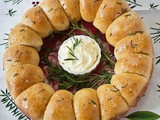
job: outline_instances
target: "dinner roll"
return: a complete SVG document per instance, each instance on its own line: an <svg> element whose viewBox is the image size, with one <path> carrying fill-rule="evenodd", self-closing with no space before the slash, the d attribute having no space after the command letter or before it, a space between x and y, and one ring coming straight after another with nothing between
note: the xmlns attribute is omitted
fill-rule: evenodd
<svg viewBox="0 0 160 120"><path fill-rule="evenodd" d="M93 25L103 33L105 33L110 24L118 17L124 13L130 11L131 9L125 0L103 0L103 1L99 8L94 21L93 24Z"/></svg>
<svg viewBox="0 0 160 120"><path fill-rule="evenodd" d="M113 76L112 77L111 84L113 84L117 88L119 89L121 94L123 97L127 102L130 107L132 107L136 106L136 105L139 100L143 95L147 87L148 83L148 79L147 79L144 77L136 74L124 73L119 73L121 74L117 74Z"/></svg>
<svg viewBox="0 0 160 120"><path fill-rule="evenodd" d="M33 47L38 51L40 51L40 49L43 44L43 42L41 38L38 34L28 27L25 25L20 23L14 27L11 31L9 35L8 41L9 45L9 46L14 45L21 45Z"/></svg>
<svg viewBox="0 0 160 120"><path fill-rule="evenodd" d="M4 69L7 71L11 65L14 65L18 63L19 64L29 64L38 65L40 60L38 53L34 48L29 47L25 46L14 45L10 47L6 49L6 50L3 57L3 61Z"/></svg>
<svg viewBox="0 0 160 120"><path fill-rule="evenodd" d="M115 65L115 66L114 70L116 74L125 73L131 73L140 75L145 77L149 79L151 76L153 63L152 58L149 57L149 56L142 54L130 54L128 55L123 58L119 59Z"/></svg>
<svg viewBox="0 0 160 120"><path fill-rule="evenodd" d="M30 87L19 95L15 100L16 105L18 106L21 111L29 117L31 118L29 119L38 120L43 120L44 113L48 103L51 97L54 93L54 91L51 86L45 83L38 83Z"/></svg>
<svg viewBox="0 0 160 120"><path fill-rule="evenodd" d="M113 46L116 46L117 42L121 40L123 38L130 34L136 33L138 31L145 31L145 26L142 20L141 19L141 18L137 13L133 11L129 11L129 12L123 14L110 24L110 25L106 31L106 38L109 43Z"/></svg>
<svg viewBox="0 0 160 120"><path fill-rule="evenodd" d="M144 54L150 56L152 59L153 57L153 49L151 37L148 33L144 32L140 32L140 31L132 35L126 37L119 41L116 45L114 50L114 54L117 60L118 59L123 58L127 55L132 53L135 54Z"/></svg>
<svg viewBox="0 0 160 120"><path fill-rule="evenodd" d="M60 90L56 92L55 93L51 98L48 104L44 115L44 119L42 120L75 120L75 116L73 106L73 94L66 90Z"/></svg>
<svg viewBox="0 0 160 120"><path fill-rule="evenodd" d="M73 102L75 112L76 120L100 120L100 116L99 105L97 94L95 90L90 88L84 88L86 89L82 89L76 92L74 96L74 104Z"/></svg>
<svg viewBox="0 0 160 120"><path fill-rule="evenodd" d="M81 18L80 11L79 0L59 0L61 5L62 5L63 8L67 15L70 22L76 22L80 20Z"/></svg>
<svg viewBox="0 0 160 120"><path fill-rule="evenodd" d="M69 21L66 14L65 13L61 5L58 0L43 0L40 4L40 6L43 10L50 21L52 26L55 32L56 31L61 31L66 30L69 26Z"/></svg>
<svg viewBox="0 0 160 120"><path fill-rule="evenodd" d="M126 114L129 109L128 105L127 104L121 95L118 89L113 86L114 85L109 84L105 84L98 87L97 92L99 100L101 112L101 120L118 120L123 116Z"/></svg>
<svg viewBox="0 0 160 120"><path fill-rule="evenodd" d="M25 25L30 27L31 28L35 31L43 38L47 36L51 33L52 33L53 30L51 25L46 16L42 10L39 6L35 6L37 7L33 7L28 10L27 11L23 16L21 20L21 23L25 24Z"/></svg>
<svg viewBox="0 0 160 120"><path fill-rule="evenodd" d="M41 82L43 82L45 77L44 78L44 74L40 67L39 67L35 65L27 64L22 64L24 65L17 64L17 65L10 67L5 76L5 77L7 84L8 88L13 99L14 99L25 90L35 84Z"/></svg>
<svg viewBox="0 0 160 120"><path fill-rule="evenodd" d="M94 20L99 7L102 2L102 0L79 0L80 2L80 11L82 18L83 19L88 22L93 22Z"/></svg>

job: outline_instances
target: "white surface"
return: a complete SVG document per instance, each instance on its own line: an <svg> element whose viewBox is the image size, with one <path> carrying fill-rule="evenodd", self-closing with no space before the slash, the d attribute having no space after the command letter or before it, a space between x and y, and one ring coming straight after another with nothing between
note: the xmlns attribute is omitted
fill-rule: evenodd
<svg viewBox="0 0 160 120"><path fill-rule="evenodd" d="M3 39L8 37L3 33L9 33L10 29L17 23L19 22L22 14L29 8L33 6L32 3L33 0L24 0L19 4L12 5L12 3L11 2L7 3L4 3L4 0L1 0L0 3L0 43L6 42ZM155 91L158 89L157 85L160 85L159 75L160 73L160 64L154 66L153 76L151 80L147 90L144 97L142 98L138 104L138 106L132 109L131 109L129 113L133 113L132 112L141 110L142 111L151 111L156 113L160 115L160 92ZM141 7L137 7L134 9L139 10L143 10L137 12L142 16L145 23L147 27L147 29L149 33L153 32L154 31L150 29L150 27L154 27L159 28L160 26L158 26L154 23L160 23L160 12L159 10L155 11L155 10L152 11L146 10L150 8L149 7L150 3L156 2L154 3L160 5L160 0L137 0L138 2L139 3L144 5ZM6 84L4 78L3 68L2 61L5 46L0 46L0 89L5 90L6 88ZM10 112L9 113L7 109L5 109L5 107L0 101L0 120L17 120L17 118L13 117L12 116ZM155 43L154 46L155 57L160 56L160 43ZM12 9L11 8L18 11L15 14L15 16L11 17L7 15L8 9ZM158 10L160 7L157 7ZM1 100L1 96L0 98Z"/></svg>

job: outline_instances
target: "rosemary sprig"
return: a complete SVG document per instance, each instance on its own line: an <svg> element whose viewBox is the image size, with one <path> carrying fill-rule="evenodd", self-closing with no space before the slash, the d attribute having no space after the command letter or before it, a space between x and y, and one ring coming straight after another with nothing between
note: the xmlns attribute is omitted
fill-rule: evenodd
<svg viewBox="0 0 160 120"><path fill-rule="evenodd" d="M156 57L156 59L158 59L156 63L157 64L159 64L160 62L160 56Z"/></svg>
<svg viewBox="0 0 160 120"><path fill-rule="evenodd" d="M158 28L151 27L150 29L154 31L154 32L151 33L153 41L154 41L154 43L160 42L160 27ZM160 26L160 23L156 23L156 25Z"/></svg>
<svg viewBox="0 0 160 120"><path fill-rule="evenodd" d="M139 4L138 4L136 0L126 0L129 4L129 5L132 9L138 6L141 7L143 6Z"/></svg>
<svg viewBox="0 0 160 120"><path fill-rule="evenodd" d="M13 16L14 16L17 11L18 10L13 10L13 8L11 9L9 9L7 14L5 15L8 15L12 17Z"/></svg>
<svg viewBox="0 0 160 120"><path fill-rule="evenodd" d="M5 3L10 2L12 2L12 5L17 4L18 4L24 0L4 0Z"/></svg>
<svg viewBox="0 0 160 120"><path fill-rule="evenodd" d="M12 114L12 116L18 117L18 120L31 120L21 112L16 105L12 99L10 95L10 94L7 89L5 91L1 90L0 89L1 93L0 96L2 97L1 102L1 103L6 105L4 106L9 109L7 110L10 111Z"/></svg>
<svg viewBox="0 0 160 120"><path fill-rule="evenodd" d="M7 42L4 42L0 44L0 46L4 46L5 44L5 49L9 47L8 43L8 39L9 38L5 38L2 40L7 41ZM8 37L10 35L6 33L3 34L6 35Z"/></svg>
<svg viewBox="0 0 160 120"><path fill-rule="evenodd" d="M70 55L74 58L70 58L64 59L65 61L74 60L80 60L76 57L75 52L75 50L77 46L81 43L82 43L82 39L78 40L80 39L76 38L73 37L74 41L74 44L72 41L73 45L71 49L70 47L66 46L69 50Z"/></svg>
<svg viewBox="0 0 160 120"><path fill-rule="evenodd" d="M110 64L112 67L113 69L115 65L115 63L105 51L105 49L102 44L100 38L99 40L98 36L92 33L91 30L87 30L82 23L80 26L76 23L72 23L72 26L70 28L72 29L69 33L68 35L71 36L75 30L79 30L82 31L87 35L94 39L99 45L101 49L102 55L102 57L105 61L106 59L106 62Z"/></svg>
<svg viewBox="0 0 160 120"><path fill-rule="evenodd" d="M150 9L155 10L157 10L155 9L160 6L158 5L159 4L155 5L154 1L153 3L150 3Z"/></svg>
<svg viewBox="0 0 160 120"><path fill-rule="evenodd" d="M47 56L48 55L44 56L43 55L42 61L45 66L47 66L47 69L49 74L49 78L51 81L55 81L59 82L59 85L60 89L68 89L74 86L78 90L84 88L90 87L91 88L97 88L98 84L101 83L110 83L111 78L113 74L108 72L109 71L104 71L99 74L87 74L79 76L78 76L71 74L64 70L63 69L61 66L57 66L52 64L49 60Z"/></svg>

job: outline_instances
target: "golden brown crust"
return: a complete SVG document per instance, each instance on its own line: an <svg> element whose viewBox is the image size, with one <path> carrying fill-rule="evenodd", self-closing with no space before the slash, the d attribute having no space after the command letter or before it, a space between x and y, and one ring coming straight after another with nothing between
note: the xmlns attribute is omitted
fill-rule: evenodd
<svg viewBox="0 0 160 120"><path fill-rule="evenodd" d="M121 15L126 12L130 11L131 9L125 0L103 0L103 1L99 8L94 21L93 24L93 25L103 33L105 33L107 29L114 20Z"/></svg>
<svg viewBox="0 0 160 120"><path fill-rule="evenodd" d="M30 87L19 95L15 100L16 105L28 116L32 119L35 120L43 120L43 116L48 103L51 97L54 93L54 91L48 84L42 83L38 83Z"/></svg>
<svg viewBox="0 0 160 120"><path fill-rule="evenodd" d="M48 104L44 115L44 119L42 120L75 120L75 116L73 106L73 94L66 90L60 90L56 92L55 93L51 98Z"/></svg>
<svg viewBox="0 0 160 120"><path fill-rule="evenodd" d="M21 24L22 23L31 28L35 31L43 38L47 36L53 31L52 26L51 26L49 21L42 10L39 6L35 6L37 7L33 7L28 10L23 16L21 20Z"/></svg>
<svg viewBox="0 0 160 120"><path fill-rule="evenodd" d="M9 45L9 46L14 45L21 45L33 47L34 47L38 52L43 44L43 42L41 38L38 34L28 27L20 23L16 25L11 31L9 35L8 41Z"/></svg>
<svg viewBox="0 0 160 120"><path fill-rule="evenodd" d="M55 31L61 31L66 30L69 26L69 21L66 14L65 13L61 5L58 0L43 0L40 4L40 6L43 10L47 16L51 23L54 30Z"/></svg>
<svg viewBox="0 0 160 120"><path fill-rule="evenodd" d="M134 54L143 54L147 55L152 58L153 58L153 49L151 37L148 33L144 32L143 33L139 33L128 36L124 38L116 44L114 54L117 60L118 59L123 58L129 54L133 53Z"/></svg>
<svg viewBox="0 0 160 120"><path fill-rule="evenodd" d="M127 102L130 107L132 107L136 106L136 105L139 100L139 98L141 98L147 87L148 83L148 79L142 76L136 74L124 73L119 73L121 74L117 74L112 77L111 84L113 84L117 88L119 89L121 94L123 97Z"/></svg>
<svg viewBox="0 0 160 120"><path fill-rule="evenodd" d="M112 46L116 46L117 42L121 40L123 38L130 34L135 33L138 31L145 31L145 26L139 15L135 12L134 11L130 11L126 13L125 13L119 17L113 22L110 25L106 31L106 38L110 45L111 44Z"/></svg>
<svg viewBox="0 0 160 120"><path fill-rule="evenodd" d="M127 104L123 98L122 97L118 89L116 89L113 85L109 84L103 84L105 85L101 85L97 90L97 92L99 100L101 111L101 120L118 120L124 115L128 112L129 108Z"/></svg>
<svg viewBox="0 0 160 120"><path fill-rule="evenodd" d="M82 18L83 19L88 22L93 22L94 20L99 7L102 2L102 0L80 0L80 11Z"/></svg>
<svg viewBox="0 0 160 120"><path fill-rule="evenodd" d="M126 58L122 58L118 60L116 64L114 69L116 74L125 73L130 73L137 74L143 76L147 78L150 78L151 77L152 69L153 65L152 64L153 61L151 60L153 59L148 56L143 54L130 54L126 56L124 57Z"/></svg>
<svg viewBox="0 0 160 120"><path fill-rule="evenodd" d="M3 61L4 69L7 71L8 70L10 66L17 64L29 64L38 65L40 60L39 57L38 52L33 48L25 46L14 45L6 49L5 53L4 54Z"/></svg>
<svg viewBox="0 0 160 120"><path fill-rule="evenodd" d="M43 72L40 67L39 67L35 65L27 64L25 64L21 65L19 64L11 67L10 68L6 73L5 78L7 83L8 89L9 90L12 97L14 99L25 90L35 84L41 82L43 82L45 77Z"/></svg>
<svg viewBox="0 0 160 120"><path fill-rule="evenodd" d="M85 88L87 89L82 89L75 93L74 97L74 101L73 106L74 104L75 115L77 120L100 120L100 112L99 103L96 91L95 90L90 88Z"/></svg>
<svg viewBox="0 0 160 120"><path fill-rule="evenodd" d="M80 11L79 0L59 0L59 1L62 6L64 10L67 15L70 22L76 22L80 20L81 18Z"/></svg>

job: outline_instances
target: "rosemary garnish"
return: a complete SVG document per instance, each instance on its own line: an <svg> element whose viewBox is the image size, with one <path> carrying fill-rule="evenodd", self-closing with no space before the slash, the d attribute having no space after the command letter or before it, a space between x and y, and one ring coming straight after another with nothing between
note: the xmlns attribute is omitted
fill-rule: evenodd
<svg viewBox="0 0 160 120"><path fill-rule="evenodd" d="M75 50L77 46L81 43L82 43L82 39L78 40L80 39L76 38L73 37L74 41L74 44L72 41L73 45L71 49L70 47L66 46L69 50L70 55L74 58L70 58L64 59L65 61L74 60L80 60L76 57L75 52Z"/></svg>
<svg viewBox="0 0 160 120"><path fill-rule="evenodd" d="M16 4L20 4L19 3L23 1L21 0L4 0L5 3L10 2L12 2L12 5Z"/></svg>
<svg viewBox="0 0 160 120"><path fill-rule="evenodd" d="M151 33L153 41L154 41L154 43L160 42L160 27L159 28L151 27L150 29L154 31L154 32ZM160 26L160 24L160 23L156 23L157 26Z"/></svg>
<svg viewBox="0 0 160 120"><path fill-rule="evenodd" d="M159 5L154 3L155 2L151 3L150 4L150 9L155 10L156 10L157 7L159 7Z"/></svg>
<svg viewBox="0 0 160 120"><path fill-rule="evenodd" d="M1 92L0 96L2 97L1 102L1 103L6 105L4 106L9 109L7 110L10 111L12 114L12 116L18 117L18 120L31 120L21 112L16 105L12 99L10 94L7 89L5 91L1 90Z"/></svg>
<svg viewBox="0 0 160 120"><path fill-rule="evenodd" d="M17 11L18 10L13 10L13 8L11 9L9 9L7 14L5 15L8 15L12 17L13 16L14 16Z"/></svg>
<svg viewBox="0 0 160 120"><path fill-rule="evenodd" d="M7 42L1 43L0 46L6 45L5 46L5 48L8 48L9 47L8 43L8 38L5 38L2 40L6 41L7 41ZM6 35L8 37L10 35L6 33L3 34Z"/></svg>
<svg viewBox="0 0 160 120"><path fill-rule="evenodd" d="M156 59L158 59L156 63L157 64L159 64L160 62L160 56L156 57Z"/></svg>
<svg viewBox="0 0 160 120"><path fill-rule="evenodd" d="M66 71L60 66L59 65L57 66L51 63L51 60L50 62L47 56L49 55L47 55L42 57L42 62L46 67L47 65L47 70L49 74L48 79L51 81L57 81L59 84L59 88L62 89L70 89L71 87L75 87L77 91L78 90L84 88L97 88L99 84L106 83L108 83L109 85L112 75L114 74L112 73L108 73L110 72L103 70L105 71L102 71L98 74L89 74L81 75L77 76L69 73Z"/></svg>
<svg viewBox="0 0 160 120"><path fill-rule="evenodd" d="M75 30L79 30L82 31L87 35L94 39L99 45L101 49L102 59L103 59L111 66L112 66L113 69L115 65L115 63L105 51L105 49L102 43L101 42L101 41L98 37L98 36L92 33L91 30L87 30L83 25L82 23L80 26L76 23L72 23L72 26L69 28L73 29L69 32L69 34L67 35L72 36L72 35Z"/></svg>
<svg viewBox="0 0 160 120"><path fill-rule="evenodd" d="M145 32L143 31L136 31L133 33L129 33L128 36L133 36L137 34L137 33L142 34Z"/></svg>
<svg viewBox="0 0 160 120"><path fill-rule="evenodd" d="M141 7L143 6L139 4L138 4L136 0L126 0L129 4L129 5L132 9L138 6Z"/></svg>

